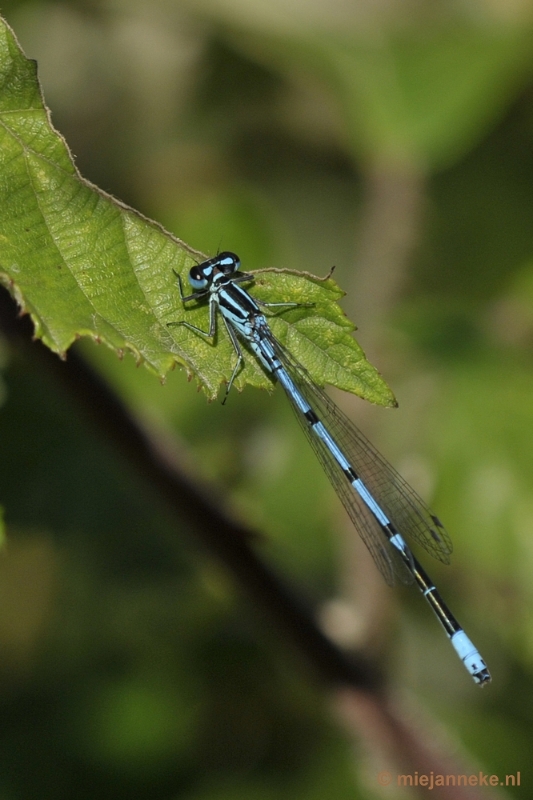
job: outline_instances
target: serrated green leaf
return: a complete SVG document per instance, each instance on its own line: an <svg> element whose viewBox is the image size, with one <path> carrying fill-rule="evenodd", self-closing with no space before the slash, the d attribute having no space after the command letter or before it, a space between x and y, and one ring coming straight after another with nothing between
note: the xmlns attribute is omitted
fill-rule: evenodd
<svg viewBox="0 0 533 800"><path fill-rule="evenodd" d="M270 325L275 335L302 364L319 386L331 385L358 395L372 402L385 405L395 405L395 398L375 368L366 360L364 352L353 337L355 326L344 314L337 301L345 294L331 278L322 279L303 273L274 270L256 271L255 296L266 302L280 302L288 298L303 303L313 303L313 314L309 314L309 308L295 309L269 319ZM272 273L279 275L279 280L274 283Z"/></svg>
<svg viewBox="0 0 533 800"><path fill-rule="evenodd" d="M210 398L215 397L221 384L230 378L236 357L224 327L220 325L214 343L181 326L168 327L168 323L185 319L203 329L208 329L208 308L183 308L173 272L177 271L185 284L190 267L204 257L159 226L82 179L61 136L53 128L38 85L35 63L25 58L9 26L0 24L0 278L32 318L37 336L56 353L63 354L76 338L89 336L120 352L128 350L161 377L177 363L196 376ZM257 272L255 291L268 302L297 300L312 305L273 317L271 326L320 385L333 384L375 402L391 406L394 397L352 337L353 327L336 303L342 293L333 281L280 270ZM251 353L234 385L240 389L247 383L268 389L273 384Z"/></svg>

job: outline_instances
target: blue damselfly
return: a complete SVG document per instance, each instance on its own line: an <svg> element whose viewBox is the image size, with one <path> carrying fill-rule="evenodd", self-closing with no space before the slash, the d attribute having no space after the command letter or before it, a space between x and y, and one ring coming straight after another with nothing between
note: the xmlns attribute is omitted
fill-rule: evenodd
<svg viewBox="0 0 533 800"><path fill-rule="evenodd" d="M189 280L194 293L184 297L180 276L176 273L182 302L209 300L209 327L206 331L185 321L167 324L184 326L202 336L212 339L216 334L217 313L221 314L236 355L236 362L226 389L224 402L244 361L239 340L247 344L267 372L282 385L301 426L327 475L386 582L391 586L397 580L406 583L415 582L440 622L460 658L476 683L482 685L492 680L484 660L446 605L429 577L412 553L404 538L408 536L443 563L449 563L452 543L442 524L417 494L340 410L326 393L316 386L305 369L274 336L262 309L296 307L302 304L293 302L265 303L254 299L241 284L254 281L254 275L239 271L240 259L234 253L224 252L190 269Z"/></svg>

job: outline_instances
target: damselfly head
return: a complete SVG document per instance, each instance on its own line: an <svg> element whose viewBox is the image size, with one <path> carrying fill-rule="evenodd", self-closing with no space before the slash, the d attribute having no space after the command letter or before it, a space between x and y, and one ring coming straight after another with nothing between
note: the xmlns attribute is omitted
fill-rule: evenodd
<svg viewBox="0 0 533 800"><path fill-rule="evenodd" d="M227 251L221 253L216 256L197 265L192 268L189 273L189 282L194 289L198 291L207 290L213 281L214 273L216 269L224 275L230 275L238 271L240 264L240 258L232 252Z"/></svg>

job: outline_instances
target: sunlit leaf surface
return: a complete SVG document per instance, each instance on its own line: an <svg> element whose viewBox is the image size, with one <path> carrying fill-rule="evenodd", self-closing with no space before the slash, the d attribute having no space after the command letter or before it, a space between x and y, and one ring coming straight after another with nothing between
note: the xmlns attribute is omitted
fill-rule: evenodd
<svg viewBox="0 0 533 800"><path fill-rule="evenodd" d="M156 224L81 178L63 139L53 128L38 85L35 63L24 56L8 26L2 25L0 32L0 278L33 319L37 336L49 347L62 355L79 336L90 336L120 352L127 350L162 377L177 363L196 375L209 397L215 397L222 382L229 380L236 357L222 325L213 343L182 327L166 325L184 318L204 329L208 327L207 307L185 310L180 300L173 271L181 273L185 284L189 268L203 257ZM277 317L271 322L276 333L305 365L317 383L335 385L378 403L392 405L393 396L352 337L353 325L347 321L336 302L342 294L332 279L321 280L308 275L273 270L261 272L255 288L265 301L298 300L312 305ZM267 388L273 384L251 354L235 385L240 389L247 383Z"/></svg>

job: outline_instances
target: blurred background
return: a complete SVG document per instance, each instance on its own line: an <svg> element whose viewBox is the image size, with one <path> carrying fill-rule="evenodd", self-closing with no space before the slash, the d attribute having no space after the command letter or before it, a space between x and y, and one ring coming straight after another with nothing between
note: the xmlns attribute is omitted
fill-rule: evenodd
<svg viewBox="0 0 533 800"><path fill-rule="evenodd" d="M324 275L335 264L335 278L347 292L343 307L358 326L357 338L399 398L399 410L374 409L355 398L334 397L435 509L453 535L455 550L452 567L423 562L492 669L493 685L482 691L474 687L416 589L388 590L369 560L306 443L280 391L233 393L225 406L210 403L176 370L163 387L150 373L90 342L78 345L155 435L184 445L198 475L217 484L241 517L265 533L259 549L316 608L322 626L335 640L377 659L399 704L415 718L423 717L476 768L501 775L522 771L521 796L533 796L529 758L533 748L533 588L533 3L523 0L305 0L86 0L58 2L5 0L2 10L28 56L37 59L45 98L83 176L161 223L193 247L211 255L226 248L238 252L246 269L286 267ZM133 471L99 440L49 376L35 371L4 343L0 351L3 377L0 422L0 501L6 510L9 540L0 562L0 798L184 798L188 800L294 800L394 796L394 788L377 786L378 747L347 737L309 673L223 572L187 535L177 538L166 511Z"/></svg>

